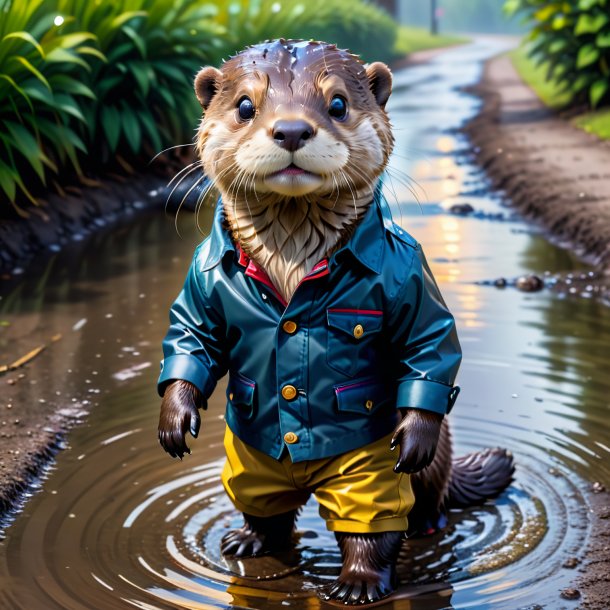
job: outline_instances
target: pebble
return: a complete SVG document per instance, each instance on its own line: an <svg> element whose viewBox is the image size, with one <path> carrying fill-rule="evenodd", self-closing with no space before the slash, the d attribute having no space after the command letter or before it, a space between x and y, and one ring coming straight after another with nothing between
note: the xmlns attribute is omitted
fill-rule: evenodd
<svg viewBox="0 0 610 610"><path fill-rule="evenodd" d="M604 486L604 485L599 482L594 482L592 486L592 489L593 493L601 493L605 491L606 490Z"/></svg>
<svg viewBox="0 0 610 610"><path fill-rule="evenodd" d="M579 564L580 563L577 557L571 557L564 561L562 565L565 568L571 569L576 568Z"/></svg>
<svg viewBox="0 0 610 610"><path fill-rule="evenodd" d="M474 212L473 206L467 203L462 203L460 204L453 204L449 209L449 213L457 215L466 215Z"/></svg>
<svg viewBox="0 0 610 610"><path fill-rule="evenodd" d="M526 292L534 292L542 290L544 287L544 281L538 275L530 275L522 276L517 279L515 284L517 288L521 291Z"/></svg>
<svg viewBox="0 0 610 610"><path fill-rule="evenodd" d="M505 278L501 277L502 278L497 278L494 282L494 286L496 286L498 288L503 288L507 286L507 281Z"/></svg>
<svg viewBox="0 0 610 610"><path fill-rule="evenodd" d="M576 589L570 588L568 588L561 591L561 597L568 600L575 600L580 598L580 592Z"/></svg>

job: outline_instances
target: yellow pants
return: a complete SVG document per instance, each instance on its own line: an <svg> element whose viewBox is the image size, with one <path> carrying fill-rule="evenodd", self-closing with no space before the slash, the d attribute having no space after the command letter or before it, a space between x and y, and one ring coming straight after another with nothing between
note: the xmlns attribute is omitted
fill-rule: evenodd
<svg viewBox="0 0 610 610"><path fill-rule="evenodd" d="M407 516L415 501L409 475L392 472L398 455L389 450L391 435L356 450L330 458L293 463L288 455L278 461L244 443L227 426L224 441L227 458L222 474L222 481L227 493L239 511L260 517L268 517L297 509L303 505L313 492L320 505L319 514L326 520L327 528L332 531L356 533L369 533L391 531L403 531L407 529Z"/></svg>

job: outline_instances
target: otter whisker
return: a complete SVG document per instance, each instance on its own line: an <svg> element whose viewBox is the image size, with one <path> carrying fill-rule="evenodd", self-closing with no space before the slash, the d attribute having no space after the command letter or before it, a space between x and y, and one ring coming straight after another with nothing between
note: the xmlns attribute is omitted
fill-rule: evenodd
<svg viewBox="0 0 610 610"><path fill-rule="evenodd" d="M187 175L192 169L194 169L198 166L202 166L202 160L197 160L187 165L174 175L168 183L167 187L171 186L173 182L179 178L183 174L187 171Z"/></svg>
<svg viewBox="0 0 610 610"><path fill-rule="evenodd" d="M192 143L187 143L189 144L180 144L168 147L154 155L148 163L148 165L152 164L157 158L166 152L179 148L184 147L192 147L196 146Z"/></svg>
<svg viewBox="0 0 610 610"><path fill-rule="evenodd" d="M202 175L189 189L182 199L177 209L174 222L175 228L178 235L182 237L179 230L178 225L178 218L180 210L184 202L192 190L198 186L198 185L205 177Z"/></svg>
<svg viewBox="0 0 610 610"><path fill-rule="evenodd" d="M198 169L199 165L190 164L187 168L182 168L181 173L185 171L186 169L190 168L181 178L174 186L168 195L164 207L166 214L167 212L168 205L172 196L175 191L180 185L184 179L185 179L192 173ZM170 182L168 186L172 183Z"/></svg>

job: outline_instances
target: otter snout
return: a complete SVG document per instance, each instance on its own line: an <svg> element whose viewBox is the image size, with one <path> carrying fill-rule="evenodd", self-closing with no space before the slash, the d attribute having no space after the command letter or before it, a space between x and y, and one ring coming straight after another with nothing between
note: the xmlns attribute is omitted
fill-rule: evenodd
<svg viewBox="0 0 610 610"><path fill-rule="evenodd" d="M298 120L277 120L273 126L272 133L272 137L275 143L282 148L290 152L294 152L304 146L306 141L310 139L315 133L314 127L305 120L300 119Z"/></svg>

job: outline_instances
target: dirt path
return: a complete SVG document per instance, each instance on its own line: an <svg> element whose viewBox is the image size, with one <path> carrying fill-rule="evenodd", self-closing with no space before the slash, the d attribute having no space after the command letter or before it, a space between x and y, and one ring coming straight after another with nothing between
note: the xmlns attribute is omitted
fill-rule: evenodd
<svg viewBox="0 0 610 610"><path fill-rule="evenodd" d="M488 62L481 82L475 91L485 100L481 114L467 126L466 130L475 146L479 161L490 177L495 188L503 191L512 204L526 216L538 222L548 230L552 239L566 244L582 256L606 269L610 268L610 144L572 126L565 120L548 110L529 87L521 81L508 57L500 56Z"/></svg>
<svg viewBox="0 0 610 610"><path fill-rule="evenodd" d="M474 90L484 101L479 115L467 125L466 131L475 147L475 153L495 188L503 192L509 204L545 228L550 238L575 251L610 274L610 141L605 142L572 126L567 120L547 109L532 90L521 80L507 56L498 56L487 63L480 83ZM579 575L571 587L562 591L561 598L579 600L579 607L591 610L606 610L610 588L610 495L599 483L589 490L583 490L588 498L591 523L591 535L583 563L578 566Z"/></svg>

